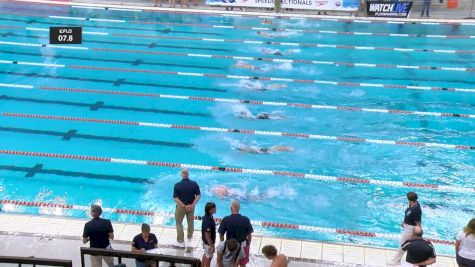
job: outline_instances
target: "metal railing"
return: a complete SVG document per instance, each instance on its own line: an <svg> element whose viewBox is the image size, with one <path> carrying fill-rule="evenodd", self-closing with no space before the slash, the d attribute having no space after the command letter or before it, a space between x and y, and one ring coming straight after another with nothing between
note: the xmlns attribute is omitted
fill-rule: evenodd
<svg viewBox="0 0 475 267"><path fill-rule="evenodd" d="M202 262L198 259L191 257L185 257L168 255L147 253L133 252L129 251L115 250L104 249L90 248L84 248L84 247L80 249L81 257L81 266L84 267L86 266L84 256L86 255L111 257L118 258L118 262L122 264L122 258L138 259L142 260L155 262L157 267L158 267L160 262L165 262L169 263L171 267L177 266L174 264L184 264L189 265L192 267L200 267Z"/></svg>
<svg viewBox="0 0 475 267"><path fill-rule="evenodd" d="M50 259L42 258L24 257L4 256L0 256L0 263L5 263L18 264L19 267L23 265L21 264L26 264L36 266L51 266L68 267L72 267L72 261L70 260L66 260Z"/></svg>

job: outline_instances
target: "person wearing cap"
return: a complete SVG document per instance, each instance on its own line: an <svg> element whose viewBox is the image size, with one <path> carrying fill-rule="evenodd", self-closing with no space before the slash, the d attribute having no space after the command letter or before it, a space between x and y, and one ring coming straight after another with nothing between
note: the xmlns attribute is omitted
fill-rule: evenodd
<svg viewBox="0 0 475 267"><path fill-rule="evenodd" d="M409 192L406 194L407 200L408 198L409 205L405 211L404 221L401 223L401 227L404 227L400 237L400 246L403 244L408 240L413 237L414 226L420 226L421 222L422 212L421 207L418 201L418 195L414 192ZM400 247L399 247L397 252L395 256L388 262L388 265L393 266L398 266L400 263L404 254L404 250Z"/></svg>
<svg viewBox="0 0 475 267"><path fill-rule="evenodd" d="M433 246L430 242L423 239L423 231L420 225L416 225L413 230L413 235L411 239L404 242L401 247L402 250L407 252L406 258L401 263L401 267L415 267L413 266L425 267L432 264L436 262L435 250Z"/></svg>
<svg viewBox="0 0 475 267"><path fill-rule="evenodd" d="M189 170L185 168L186 169L182 169L181 174L182 179L180 182L176 183L174 187L173 198L176 204L175 215L176 226L177 236L177 246L185 248L184 239L183 220L186 215L187 221L187 227L188 225L187 233L188 243L190 243L193 235L194 229L194 214L195 206L200 198L200 189L197 183L189 179Z"/></svg>
<svg viewBox="0 0 475 267"><path fill-rule="evenodd" d="M85 224L83 234L83 244L90 242L90 248L112 249L109 241L114 239L113 227L110 221L111 220L100 218L102 212L102 208L98 205L92 205L90 211L92 218L90 221ZM114 265L113 259L112 257L96 256L91 255L90 258L92 267L102 267L102 259L110 267Z"/></svg>
<svg viewBox="0 0 475 267"><path fill-rule="evenodd" d="M152 232L151 234L151 229L149 225L144 222L141 227L141 234L136 235L133 239L131 246L132 246L131 250L134 252L144 252L158 247L158 241L156 236ZM136 259L136 267L156 267L155 262L151 262L143 260Z"/></svg>

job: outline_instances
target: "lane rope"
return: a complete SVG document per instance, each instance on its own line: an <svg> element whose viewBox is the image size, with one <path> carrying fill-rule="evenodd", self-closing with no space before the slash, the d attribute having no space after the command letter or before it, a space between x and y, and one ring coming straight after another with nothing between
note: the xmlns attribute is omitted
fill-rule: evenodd
<svg viewBox="0 0 475 267"><path fill-rule="evenodd" d="M70 154L49 153L43 152L36 152L13 150L0 150L0 154L22 156L50 158L63 159L104 162L137 165L144 165L160 167L177 168L185 168L219 172L242 173L247 173L259 175L268 175L280 177L287 177L299 179L305 179L326 182L331 182L355 184L361 184L402 188L411 188L429 190L441 192L452 192L473 194L475 191L475 187L460 187L456 186L409 182L399 181L379 180L367 178L360 178L336 176L314 174L310 173L294 172L282 170L252 169L232 167L201 165L180 163L140 160L89 156Z"/></svg>
<svg viewBox="0 0 475 267"><path fill-rule="evenodd" d="M76 117L49 115L36 114L3 112L1 116L8 117L27 118L45 120L70 121L103 124L128 125L145 127L190 130L212 132L231 133L255 135L272 136L286 137L302 139L308 139L334 141L349 143L368 143L380 145L408 146L417 147L424 147L428 148L433 147L447 149L453 149L471 151L475 152L475 146L454 144L447 144L431 142L405 141L413 139L409 137L405 137L404 140L393 140L373 139L350 136L335 136L316 134L269 131L246 129L237 129L189 125L184 125L160 123L117 120Z"/></svg>
<svg viewBox="0 0 475 267"><path fill-rule="evenodd" d="M164 75L169 75L195 77L203 77L229 79L272 81L287 82L305 84L317 84L330 85L340 87L364 87L373 88L396 89L422 90L425 91L448 91L470 93L475 93L475 88L459 88L439 87L429 86L409 85L387 84L368 83L348 82L343 82L324 80L301 79L285 78L241 75L230 75L222 74L204 73L188 72L166 71L147 69L120 68L118 67L103 67L84 65L65 65L55 64L54 67L64 67L74 69L80 69L100 71L122 72L139 73L144 73ZM51 64L30 62L22 62L22 64L26 64L47 67L51 67ZM18 61L0 60L0 64L18 64Z"/></svg>
<svg viewBox="0 0 475 267"><path fill-rule="evenodd" d="M340 49L363 50L395 51L402 52L419 52L442 53L447 53L474 54L475 50L455 50L433 49L411 48L378 47L370 46L361 46L349 45L331 44L309 43L286 42L274 41L247 40L235 39L228 39L206 38L194 37L172 36L151 35L143 34L137 34L129 33L125 34L119 33L113 33L109 36L129 37L146 38L172 40L200 41L209 42L215 42L238 43L250 44L273 45L285 46L300 47L310 47L325 48Z"/></svg>
<svg viewBox="0 0 475 267"><path fill-rule="evenodd" d="M84 47L54 47L59 48L79 49L103 52L148 54L153 55L161 55L204 58L214 58L238 60L244 60L263 61L281 63L313 64L318 65L332 65L338 67L355 67L372 68L389 69L393 68L400 69L405 69L439 71L475 72L475 68L440 66L408 65L384 64L360 62L349 62L329 61L282 58L254 57L248 56L226 55L211 54L185 53L172 52L143 50L123 49L104 48L96 47L92 48ZM7 42L0 42L0 45L36 46L38 47L42 46L51 47L50 45L46 45L29 43ZM90 32L91 34L102 35L102 33Z"/></svg>
<svg viewBox="0 0 475 267"><path fill-rule="evenodd" d="M378 238L396 240L400 239L400 234L371 232L365 231L342 229L337 228L321 227L297 224L281 223L275 222L251 220L251 224L258 227L284 229L291 230L299 230L303 231L324 233L331 234L336 234L350 236L356 236L372 238ZM10 209L16 206L46 208L55 208L67 210L76 210L87 211L91 208L87 206L69 204L51 203L46 202L0 199L0 204L4 207L8 205ZM147 216L152 217L157 216L162 218L165 220L169 220L174 219L174 215L170 212L164 211L150 211L102 207L105 212L138 216ZM453 245L456 243L451 240L445 240L433 238L424 239L429 240L433 243L444 245ZM194 216L194 220L202 220L203 216ZM216 222L220 222L223 218L215 218Z"/></svg>
<svg viewBox="0 0 475 267"><path fill-rule="evenodd" d="M191 77L205 77L226 79L251 80L270 81L287 82L303 84L313 84L330 85L340 87L362 87L373 88L396 89L423 90L424 91L448 91L470 93L475 93L475 88L460 88L440 87L430 86L408 85L374 83L347 82L343 82L327 80L299 79L287 78L241 75L233 75L209 73L184 72L170 71L164 71L148 69L118 68L120 67L103 67L83 65L68 65L67 68L77 69L81 69L101 71L123 72L140 73L144 73L164 75L186 76Z"/></svg>
<svg viewBox="0 0 475 267"><path fill-rule="evenodd" d="M475 118L475 114L446 113L442 112L419 111L386 109L346 106L330 105L312 104L283 102L269 101L253 100L248 100L225 98L206 97L200 96L177 95L150 93L123 91L101 90L92 89L40 86L39 89L49 91L57 91L77 93L102 94L109 95L118 95L129 96L146 97L183 100L217 102L258 105L271 106L284 106L298 108L311 109L332 110L343 111L360 112L381 113L385 114L406 115L428 116L441 117Z"/></svg>
<svg viewBox="0 0 475 267"><path fill-rule="evenodd" d="M207 24L193 23L177 23L171 22L149 21L142 21L134 20L132 21L128 21L128 23L137 24L145 24L166 25L184 27L197 27L208 28L227 29L250 30L261 31L284 32L318 33L323 34L341 35L368 36L400 37L423 38L435 38L442 39L440 38L455 39L466 39L475 38L475 36L469 35L442 35L420 34L388 33L366 32L337 31L327 30L310 30L306 29L284 28L258 27L244 26L222 25Z"/></svg>

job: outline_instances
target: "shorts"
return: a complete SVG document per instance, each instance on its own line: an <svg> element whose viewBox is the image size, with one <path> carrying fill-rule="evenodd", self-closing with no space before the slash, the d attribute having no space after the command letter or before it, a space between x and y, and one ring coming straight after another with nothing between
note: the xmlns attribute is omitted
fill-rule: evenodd
<svg viewBox="0 0 475 267"><path fill-rule="evenodd" d="M470 267L475 267L475 260L472 260L459 256L457 253L456 260L459 265L459 266Z"/></svg>
<svg viewBox="0 0 475 267"><path fill-rule="evenodd" d="M245 257L240 260L239 264L241 265L245 265L249 262L250 248L250 243L248 246L245 240L241 244L241 249L244 249L245 255Z"/></svg>
<svg viewBox="0 0 475 267"><path fill-rule="evenodd" d="M214 250L212 253L211 251L211 247L203 243L203 247L205 251L204 252L205 257L208 259L212 259L214 254Z"/></svg>

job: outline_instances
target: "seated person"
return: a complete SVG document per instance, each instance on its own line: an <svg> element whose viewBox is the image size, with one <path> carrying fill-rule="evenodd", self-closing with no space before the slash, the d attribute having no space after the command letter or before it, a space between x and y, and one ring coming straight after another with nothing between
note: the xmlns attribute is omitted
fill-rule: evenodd
<svg viewBox="0 0 475 267"><path fill-rule="evenodd" d="M262 252L266 258L272 261L270 267L286 267L288 266L288 262L287 257L283 254L277 254L277 249L272 245L267 245L262 248Z"/></svg>
<svg viewBox="0 0 475 267"><path fill-rule="evenodd" d="M145 252L148 250L150 250L158 247L158 241L155 235L149 232L151 231L151 230L149 225L144 223L143 223L141 227L141 234L136 235L134 238L132 242L132 251L135 252ZM156 267L156 266L155 262L151 262L138 259L136 259L136 266L139 267Z"/></svg>
<svg viewBox="0 0 475 267"><path fill-rule="evenodd" d="M224 242L221 242L216 249L217 253L217 267L238 267L240 260L245 257L245 253L236 239L229 239Z"/></svg>

